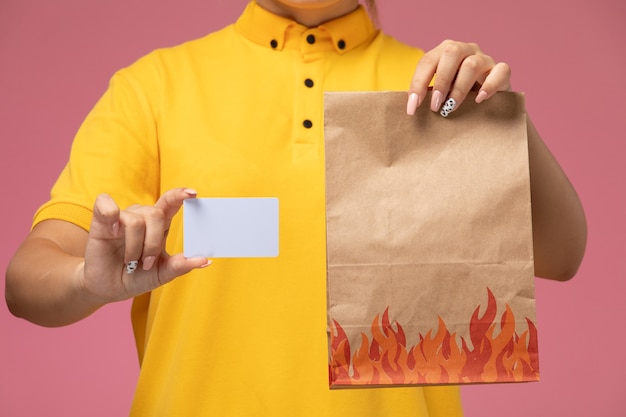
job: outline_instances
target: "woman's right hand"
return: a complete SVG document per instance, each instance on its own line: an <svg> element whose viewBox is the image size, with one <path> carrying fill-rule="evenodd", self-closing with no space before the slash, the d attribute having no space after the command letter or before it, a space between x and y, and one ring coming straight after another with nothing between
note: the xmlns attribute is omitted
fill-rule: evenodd
<svg viewBox="0 0 626 417"><path fill-rule="evenodd" d="M164 249L168 230L172 219L187 198L196 198L195 190L179 188L164 193L154 206L133 206L121 211L109 195L100 195L94 204L93 217L89 233L77 225L61 220L47 220L40 223L32 230L13 257L6 271L6 299L8 307L13 314L40 325L53 327L70 324L86 317L105 304L130 298L152 290L190 271L211 264L206 258L186 258L181 254L170 256ZM137 270L127 269L130 261L137 261Z"/></svg>
<svg viewBox="0 0 626 417"><path fill-rule="evenodd" d="M92 222L86 245L82 287L97 300L105 303L127 299L152 290L196 268L207 266L211 263L205 258L185 258L182 254L170 255L165 251L165 243L172 219L182 205L185 199L196 197L196 192L190 189L178 188L165 192L153 206L143 206L135 205L121 211L111 197L105 194L99 195L94 205Z"/></svg>

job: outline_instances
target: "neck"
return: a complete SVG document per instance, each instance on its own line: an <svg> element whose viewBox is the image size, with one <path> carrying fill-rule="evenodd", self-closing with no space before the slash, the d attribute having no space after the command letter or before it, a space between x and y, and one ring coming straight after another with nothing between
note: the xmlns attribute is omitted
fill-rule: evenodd
<svg viewBox="0 0 626 417"><path fill-rule="evenodd" d="M358 7L358 0L348 1L337 0L326 5L291 5L281 1L273 0L256 0L258 5L267 10L277 15L291 19L307 27L316 27L323 23L334 19L340 17L353 11Z"/></svg>

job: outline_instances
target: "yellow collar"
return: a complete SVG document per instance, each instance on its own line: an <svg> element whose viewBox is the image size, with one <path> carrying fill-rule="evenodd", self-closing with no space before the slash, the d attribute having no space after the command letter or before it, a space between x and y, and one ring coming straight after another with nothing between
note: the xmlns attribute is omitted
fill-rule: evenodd
<svg viewBox="0 0 626 417"><path fill-rule="evenodd" d="M282 50L290 37L301 35L314 29L328 34L328 47L334 49L338 54L343 54L368 41L375 36L378 31L372 22L363 6L359 5L356 10L346 15L325 23L315 28L309 28L289 19L274 14L257 5L255 1L251 1L235 24L235 29L251 41L275 50Z"/></svg>

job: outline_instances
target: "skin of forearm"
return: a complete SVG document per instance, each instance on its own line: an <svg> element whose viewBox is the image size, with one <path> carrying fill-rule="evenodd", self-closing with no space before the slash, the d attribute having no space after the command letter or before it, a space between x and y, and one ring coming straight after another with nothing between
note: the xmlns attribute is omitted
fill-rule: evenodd
<svg viewBox="0 0 626 417"><path fill-rule="evenodd" d="M576 273L582 261L586 246L587 228L584 210L577 194L570 182L556 160L540 137L532 122L528 118L528 133L531 191L533 227L533 237L535 268L535 275L539 277L562 281L572 278Z"/></svg>
<svg viewBox="0 0 626 417"><path fill-rule="evenodd" d="M19 249L7 268L6 277L6 301L11 313L41 326L52 327L64 326L78 321L86 317L98 309L101 305L94 300L80 285L84 266L84 261L82 257L69 254L54 241L43 237L30 235Z"/></svg>

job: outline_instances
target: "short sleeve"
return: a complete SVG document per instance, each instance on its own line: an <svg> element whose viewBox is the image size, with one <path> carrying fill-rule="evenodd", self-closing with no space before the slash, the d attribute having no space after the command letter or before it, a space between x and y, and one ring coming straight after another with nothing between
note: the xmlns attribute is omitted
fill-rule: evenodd
<svg viewBox="0 0 626 417"><path fill-rule="evenodd" d="M122 209L134 204L154 204L160 193L158 137L160 82L157 61L148 56L143 58L131 66L116 73L112 78L108 88L81 125L73 142L69 159L51 191L51 197L35 214L33 226L46 219L59 219L71 222L88 231L91 220L93 203L99 194L108 193Z"/></svg>

